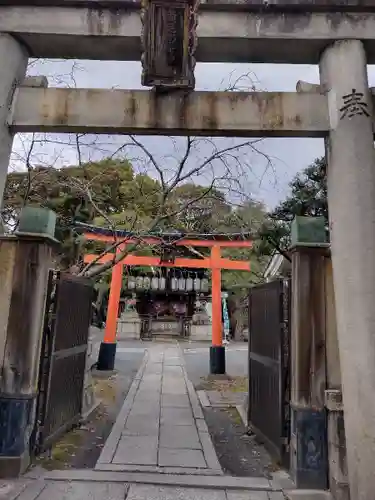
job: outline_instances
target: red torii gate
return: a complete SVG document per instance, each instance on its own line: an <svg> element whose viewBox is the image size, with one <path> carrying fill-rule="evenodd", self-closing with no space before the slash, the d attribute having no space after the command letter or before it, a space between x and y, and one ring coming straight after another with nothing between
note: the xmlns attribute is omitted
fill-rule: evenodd
<svg viewBox="0 0 375 500"><path fill-rule="evenodd" d="M144 266L190 268L199 268L212 269L212 345L210 349L210 372L216 374L225 374L225 349L222 344L222 315L221 292L221 269L231 270L250 271L250 262L234 260L221 257L221 248L251 248L253 243L249 240L244 240L242 235L217 236L213 235L211 239L201 238L197 235L194 239L182 237L169 243L174 246L183 247L206 247L211 249L210 256L205 258L176 258L171 262L165 262L158 256L137 256L130 254L126 255L123 259L113 266L110 289L105 333L100 349L98 361L98 370L113 370L115 361L117 321L124 266ZM116 252L123 252L127 245L139 244L139 240L128 236L115 236L112 231L99 228L91 228L86 227L82 233L87 240L116 244ZM94 254L86 254L83 262L88 263L95 261L99 264L111 261L114 257L114 253L107 253L97 260L98 256ZM147 236L142 238L142 243L157 246L165 244L165 239L161 236ZM174 238L179 237L172 234L167 236ZM125 234L119 230L118 235Z"/></svg>

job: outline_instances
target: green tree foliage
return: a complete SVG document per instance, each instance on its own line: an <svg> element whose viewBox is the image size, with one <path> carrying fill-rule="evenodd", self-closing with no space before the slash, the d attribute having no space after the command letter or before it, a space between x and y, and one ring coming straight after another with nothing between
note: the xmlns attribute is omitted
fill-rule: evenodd
<svg viewBox="0 0 375 500"><path fill-rule="evenodd" d="M88 163L78 167L74 166L65 167L60 169L39 167L20 172L12 172L8 174L4 195L2 216L6 226L11 228L16 226L20 210L26 205L36 205L54 210L57 214L56 237L62 242L61 255L61 262L64 267L75 261L79 247L79 240L72 230L73 221L93 222L98 209L108 214L120 213L132 198L127 191L126 186L134 180L134 173L132 167L128 161L106 159L97 163ZM95 202L95 208L90 200L90 196Z"/></svg>
<svg viewBox="0 0 375 500"><path fill-rule="evenodd" d="M62 243L61 256L61 266L67 267L76 261L78 256L83 251L82 240L72 229L74 222L80 221L114 229L121 229L137 231L147 231L158 216L165 194L160 182L145 174L136 174L131 164L126 160L105 159L96 163L86 163L79 166L70 166L59 169L38 167L26 171L8 173L2 213L4 221L9 228L15 225L22 207L28 204L49 208L57 212L57 223L56 236ZM169 193L165 203L164 211L167 215L154 230L188 233L249 233L254 234L264 221L265 209L261 204L251 201L236 207L226 199L224 193L217 189L187 182L178 185ZM231 249L223 251L223 256L252 261L252 280L261 272L262 262L250 249ZM224 286L228 287L234 284L249 282L249 273L239 272L223 272ZM101 250L103 244L86 241L84 250L89 252ZM136 249L136 253L150 254L151 248ZM199 249L199 252L207 253L207 249Z"/></svg>
<svg viewBox="0 0 375 500"><path fill-rule="evenodd" d="M290 243L290 225L295 216L313 216L311 217L323 216L327 222L327 232L328 230L327 180L326 175L326 159L323 157L317 159L309 166L300 173L296 175L290 184L291 191L289 196L275 208L272 212L268 213L258 232L258 237L256 241L256 251L258 255L271 255L275 249L282 253L288 250Z"/></svg>

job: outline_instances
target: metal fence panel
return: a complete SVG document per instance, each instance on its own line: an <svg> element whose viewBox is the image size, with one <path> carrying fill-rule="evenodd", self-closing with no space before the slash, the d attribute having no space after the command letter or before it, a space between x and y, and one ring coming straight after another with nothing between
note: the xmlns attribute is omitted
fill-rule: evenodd
<svg viewBox="0 0 375 500"><path fill-rule="evenodd" d="M45 317L45 322L40 369L36 430L34 442L36 452L45 449L64 432L76 424L81 417L82 403L82 394L84 383L86 359L93 293L93 284L87 279L66 274L50 272Z"/></svg>
<svg viewBox="0 0 375 500"><path fill-rule="evenodd" d="M289 425L289 403L290 395L289 372L289 308L290 302L289 281L280 279L254 287L250 290L249 303L249 401L248 416L249 424L254 432L262 438L268 448L278 461L284 464L288 461Z"/></svg>

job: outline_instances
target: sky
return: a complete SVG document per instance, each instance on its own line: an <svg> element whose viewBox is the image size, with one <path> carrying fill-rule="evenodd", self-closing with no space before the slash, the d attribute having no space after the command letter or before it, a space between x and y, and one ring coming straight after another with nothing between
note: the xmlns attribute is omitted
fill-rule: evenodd
<svg viewBox="0 0 375 500"><path fill-rule="evenodd" d="M295 174L310 164L316 158L324 154L323 139L298 139L281 138L279 139L263 139L257 146L261 154L254 153L250 155L244 152L243 160L247 170L246 183L247 194L263 202L270 208L287 196L289 183ZM208 64L198 63L195 70L196 82L196 90L223 90L240 78L240 85L248 89L251 82L258 90L274 91L295 91L297 80L304 80L313 83L319 83L318 67L305 65L233 64ZM141 67L139 62L91 61L40 61L30 67L30 74L42 74L48 77L50 86L75 86L83 88L107 88L136 89L141 88ZM58 136L53 139L49 136L47 141L36 145L33 154L33 162L53 164L57 167L64 165L77 163L76 147L67 147L66 142L73 142L72 138ZM99 139L91 137L86 140L87 145L83 152L85 158L98 159L113 152L124 139L117 137L103 137ZM178 138L173 144L169 138L157 136L153 137L140 138L154 154L167 163L172 153L183 145L184 139ZM22 136L16 138L10 169L23 168L25 155L29 142ZM369 75L370 85L375 85L375 67L369 67ZM203 157L208 154L203 144L202 150L194 153ZM272 158L272 167L268 167L263 153ZM221 139L220 145L233 143L233 139ZM192 158L193 163L197 158Z"/></svg>

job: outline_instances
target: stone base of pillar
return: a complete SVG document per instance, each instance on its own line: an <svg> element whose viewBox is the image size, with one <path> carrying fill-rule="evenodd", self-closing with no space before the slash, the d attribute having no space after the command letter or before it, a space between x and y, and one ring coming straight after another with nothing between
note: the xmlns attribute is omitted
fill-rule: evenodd
<svg viewBox="0 0 375 500"><path fill-rule="evenodd" d="M33 410L35 403L35 396L31 396L17 397L13 395L0 395L0 478L7 478L17 477L25 472L30 464L30 439L33 429L34 420L33 415Z"/></svg>
<svg viewBox="0 0 375 500"><path fill-rule="evenodd" d="M210 346L210 374L218 375L222 375L226 373L225 346Z"/></svg>
<svg viewBox="0 0 375 500"><path fill-rule="evenodd" d="M99 371L114 371L116 352L117 343L111 343L101 342L96 369Z"/></svg>
<svg viewBox="0 0 375 500"><path fill-rule="evenodd" d="M92 362L93 336L92 334L89 334L88 342L88 346L86 360L85 374L83 391L82 398L82 411L81 413L82 421L86 421L91 414L97 407L100 402L95 396L94 385L91 368L92 368Z"/></svg>
<svg viewBox="0 0 375 500"><path fill-rule="evenodd" d="M195 341L204 341L211 342L212 332L212 328L211 323L207 324L193 324L191 325L190 336L190 340Z"/></svg>
<svg viewBox="0 0 375 500"><path fill-rule="evenodd" d="M344 415L341 390L325 390L325 402L327 410L327 418L328 428L327 432L328 448L329 472L329 485L332 495L335 500L350 500L349 482L348 478L347 459L346 441L345 434Z"/></svg>
<svg viewBox="0 0 375 500"><path fill-rule="evenodd" d="M327 447L327 426L326 409L318 410L310 408L301 408L291 405L292 428L290 445L291 447L291 476L298 489L320 489L324 490L328 488L328 470Z"/></svg>

